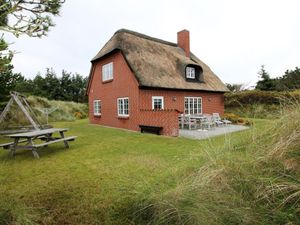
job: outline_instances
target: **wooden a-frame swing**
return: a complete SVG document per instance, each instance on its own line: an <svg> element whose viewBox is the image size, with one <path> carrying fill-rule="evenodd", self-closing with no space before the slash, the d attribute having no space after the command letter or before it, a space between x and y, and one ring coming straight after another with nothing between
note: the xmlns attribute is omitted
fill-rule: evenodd
<svg viewBox="0 0 300 225"><path fill-rule="evenodd" d="M0 130L0 134L4 134L15 133L25 132L33 130L38 130L42 129L42 126L39 122L34 112L27 101L25 96L17 92L10 92L11 97L9 101L3 111L0 115L0 124L3 123L11 108L14 102L16 103L18 107L23 113L31 125L32 126L28 126L16 127L20 129L12 130L8 129L4 130Z"/></svg>

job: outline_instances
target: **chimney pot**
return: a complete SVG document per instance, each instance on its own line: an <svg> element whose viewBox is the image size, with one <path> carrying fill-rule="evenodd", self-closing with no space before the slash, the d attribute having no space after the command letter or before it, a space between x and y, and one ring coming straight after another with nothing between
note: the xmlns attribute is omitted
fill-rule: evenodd
<svg viewBox="0 0 300 225"><path fill-rule="evenodd" d="M189 31L187 30L182 30L177 33L177 42L178 46L184 50L185 52L186 57L190 57L190 42Z"/></svg>

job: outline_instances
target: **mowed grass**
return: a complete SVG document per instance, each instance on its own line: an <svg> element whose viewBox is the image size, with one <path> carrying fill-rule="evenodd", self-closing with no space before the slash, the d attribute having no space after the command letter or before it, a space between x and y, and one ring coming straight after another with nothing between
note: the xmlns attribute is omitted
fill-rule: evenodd
<svg viewBox="0 0 300 225"><path fill-rule="evenodd" d="M248 171L253 176L261 176L261 172L253 168L252 163L258 156L251 151L247 151L248 145L254 141L267 128L270 121L266 120L256 120L252 128L248 130L206 140L193 140L182 138L175 138L145 134L109 128L88 124L88 120L80 120L73 122L61 122L52 124L56 127L67 127L71 129L65 134L78 136L75 142L70 142L70 148L66 150L61 142L39 150L40 160L35 159L30 152L21 151L12 159L5 150L0 152L0 224L221 224L254 223L263 224L267 221L272 222L273 215L264 215L269 210L253 200L252 190L245 194L249 180L231 185L232 177L240 177L243 181L243 171ZM287 221L284 212L278 220ZM7 141L1 138L1 142Z"/></svg>

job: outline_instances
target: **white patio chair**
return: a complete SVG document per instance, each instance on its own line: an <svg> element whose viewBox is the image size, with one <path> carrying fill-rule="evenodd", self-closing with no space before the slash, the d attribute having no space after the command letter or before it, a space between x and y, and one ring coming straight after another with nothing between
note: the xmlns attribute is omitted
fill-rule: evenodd
<svg viewBox="0 0 300 225"><path fill-rule="evenodd" d="M218 126L222 126L226 124L221 120L221 119L219 115L219 113L214 113L213 112L212 117L213 120L217 127Z"/></svg>
<svg viewBox="0 0 300 225"><path fill-rule="evenodd" d="M213 116L219 120L225 125L231 124L233 123L229 120L225 119L222 120L219 114L220 113L213 113Z"/></svg>
<svg viewBox="0 0 300 225"><path fill-rule="evenodd" d="M202 121L201 122L201 129L207 128L205 129L211 129L215 127L215 124L213 120L211 115L207 114L203 114L204 117Z"/></svg>
<svg viewBox="0 0 300 225"><path fill-rule="evenodd" d="M186 115L182 116L179 120L180 126L182 129L186 128L191 130L192 129L197 129L199 124L198 124L196 119L195 118L191 118L191 116L189 115Z"/></svg>

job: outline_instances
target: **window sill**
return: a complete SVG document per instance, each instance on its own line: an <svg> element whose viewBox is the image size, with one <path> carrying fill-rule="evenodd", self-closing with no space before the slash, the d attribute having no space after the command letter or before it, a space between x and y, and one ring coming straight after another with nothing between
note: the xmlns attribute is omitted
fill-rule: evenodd
<svg viewBox="0 0 300 225"><path fill-rule="evenodd" d="M101 117L101 114L94 114L94 117Z"/></svg>
<svg viewBox="0 0 300 225"><path fill-rule="evenodd" d="M117 118L120 119L128 120L129 118L129 116L127 116L123 115L125 116L119 115L118 116Z"/></svg>
<svg viewBox="0 0 300 225"><path fill-rule="evenodd" d="M108 80L102 81L103 84L106 83L112 82L113 80L114 79L110 79Z"/></svg>

